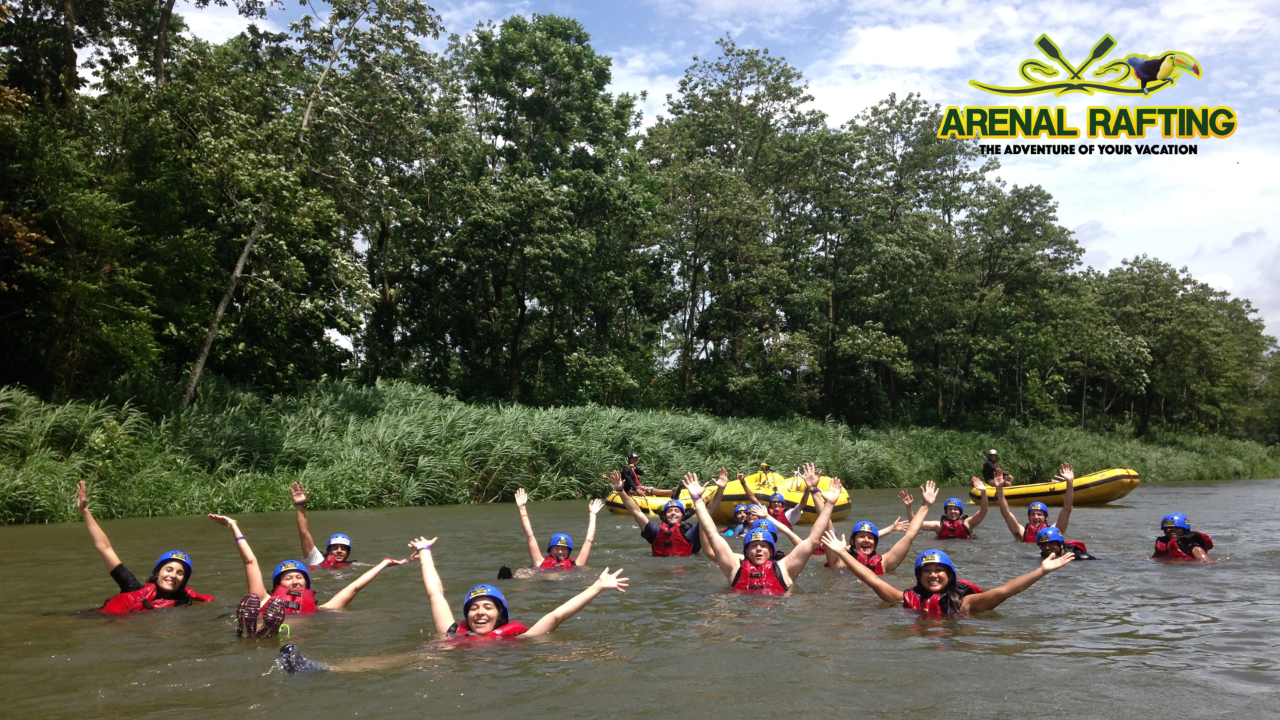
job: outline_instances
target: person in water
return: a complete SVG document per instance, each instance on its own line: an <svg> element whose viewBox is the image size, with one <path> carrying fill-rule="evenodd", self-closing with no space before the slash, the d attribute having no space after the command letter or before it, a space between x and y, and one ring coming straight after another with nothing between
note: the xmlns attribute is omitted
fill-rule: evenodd
<svg viewBox="0 0 1280 720"><path fill-rule="evenodd" d="M1077 560L1091 560L1096 558L1088 553L1087 548L1083 542L1072 540L1066 540L1057 527L1045 527L1038 531L1036 538L1036 543L1040 550L1041 559L1047 558L1051 556L1060 556L1067 552L1075 555Z"/></svg>
<svg viewBox="0 0 1280 720"><path fill-rule="evenodd" d="M997 449L990 449L982 468L982 478L987 485L992 485L997 472L1002 473L1004 477L1011 485L1014 480L1013 475L1005 472L999 467L999 461Z"/></svg>
<svg viewBox="0 0 1280 720"><path fill-rule="evenodd" d="M277 565L273 571L271 591L267 591L257 559L236 521L228 516L209 514L209 519L231 530L245 568L248 593L240 602L236 611L237 635L248 637L269 637L277 631L286 615L314 613L320 610L339 610L345 608L361 590L388 566L404 564L407 560L384 559L322 604L317 604L311 585L311 578L305 563L297 560L287 560Z"/></svg>
<svg viewBox="0 0 1280 720"><path fill-rule="evenodd" d="M296 521L304 560L310 569L336 569L349 566L352 543L348 535L335 534L330 537L323 555L317 548L310 533L305 508L309 496L301 482L293 482L290 487L293 504L296 512Z"/></svg>
<svg viewBox="0 0 1280 720"><path fill-rule="evenodd" d="M938 493L937 485L932 481L928 481L925 486L921 486L922 496L922 506L915 514L906 528L903 537L898 540L889 551L882 555L877 552L880 533L877 527L869 521L861 521L854 524L850 536L850 554L854 560L878 575L883 575L896 569L905 558L914 540L922 528L930 508L936 500ZM836 559L836 565L840 566L844 564L842 559Z"/></svg>
<svg viewBox="0 0 1280 720"><path fill-rule="evenodd" d="M804 509L808 502L811 492L811 486L807 484L800 500L795 506L789 509L786 506L785 495L775 492L769 496L767 505L761 503L750 486L744 481L742 485L750 504L765 506L769 516L777 523L784 525L788 528L793 528L798 524ZM762 478L766 477L769 471L768 463L762 463L760 474ZM808 464L811 469L812 464Z"/></svg>
<svg viewBox="0 0 1280 720"><path fill-rule="evenodd" d="M434 565L433 548L438 538L419 537L409 543L420 562L423 582L427 595L435 633L440 637L459 642L474 642L508 640L524 637L534 637L550 633L583 609L603 591L610 588L624 594L629 586L629 578L620 577L623 568L611 573L607 567L590 586L540 619L531 628L511 619L509 607L502 591L493 585L481 584L468 591L461 605L461 619L456 619L445 595L442 582ZM281 647L281 665L291 674L313 673L319 671L357 671L386 668L404 662L404 657L380 658L366 658L332 664L321 663L307 659L294 644Z"/></svg>
<svg viewBox="0 0 1280 720"><path fill-rule="evenodd" d="M684 523L685 511L683 504L675 500L670 500L664 505L659 514L659 522L650 521L645 513L625 489L621 474L615 471L611 480L619 496L641 530L641 536L652 545L652 556L669 556L688 557L699 552L701 544L701 533L697 524Z"/></svg>
<svg viewBox="0 0 1280 720"><path fill-rule="evenodd" d="M574 546L572 538L568 534L558 533L553 535L548 544L546 557L541 553L539 544L533 531L527 510L528 494L524 488L519 488L514 497L519 511L523 528L527 539L529 556L534 568L542 570L570 570L587 565L596 529L597 515L604 506L603 500L593 499L589 504L589 521L587 533L581 551L576 559L569 558Z"/></svg>
<svg viewBox="0 0 1280 720"><path fill-rule="evenodd" d="M747 512L748 504L736 504L734 510L733 521L720 533L724 537L740 537L747 531L749 518ZM715 500L720 499L718 494Z"/></svg>
<svg viewBox="0 0 1280 720"><path fill-rule="evenodd" d="M1048 523L1048 507L1042 502L1032 502L1028 507L1028 521L1025 526L1021 524L1009 509L1008 501L1003 489L1011 484L998 472L994 481L997 504L1009 530L1016 542L1036 542L1038 532L1045 527L1055 527L1065 536L1073 506L1074 494L1074 472L1070 463L1062 463L1057 478L1065 481L1066 486L1062 509L1056 521L1052 524ZM985 500L986 496L985 491L982 496Z"/></svg>
<svg viewBox="0 0 1280 720"><path fill-rule="evenodd" d="M642 485L638 479L645 474L644 470L638 467L639 455L635 452L630 452L626 464L620 472L624 482L627 493L634 496L672 497L672 491Z"/></svg>
<svg viewBox="0 0 1280 720"><path fill-rule="evenodd" d="M107 600L101 609L102 613L115 614L188 605L194 602L210 602L216 599L212 596L200 594L186 587L194 569L190 557L180 550L170 550L160 555L145 583L139 581L133 573L122 563L105 532L101 529L88 506L86 482L80 481L77 486L77 505L96 549L108 570L110 577L116 581L120 592Z"/></svg>
<svg viewBox="0 0 1280 720"><path fill-rule="evenodd" d="M1213 540L1206 534L1192 530L1187 516L1180 513L1172 513L1164 517L1161 523L1163 534L1156 539L1153 558L1164 560L1211 562L1207 552L1213 548Z"/></svg>
<svg viewBox="0 0 1280 720"><path fill-rule="evenodd" d="M984 520L989 508L989 501L984 491L979 498L979 511L971 517L964 514L964 502L959 498L952 497L946 500L943 507L943 516L937 521L925 521L921 530L936 532L936 539L942 540L951 539L971 539L973 532ZM980 479L974 477L970 479L975 488L985 491L985 486ZM904 500L909 515L915 517L911 512L911 498L908 493Z"/></svg>
<svg viewBox="0 0 1280 720"><path fill-rule="evenodd" d="M959 578L956 567L947 554L940 550L931 549L921 552L915 563L916 584L910 589L900 590L881 579L878 575L849 555L847 543L829 530L823 538L829 552L841 558L860 580L869 586L884 602L901 603L904 608L935 614L970 614L994 609L1007 599L1023 591L1048 574L1075 560L1076 556L1071 553L1044 559L1036 570L1011 580L992 590L986 592L973 583Z"/></svg>
<svg viewBox="0 0 1280 720"><path fill-rule="evenodd" d="M803 570L819 543L817 529L825 526L834 508L841 486L839 479L833 479L828 490L821 492L827 503L822 509L809 537L798 544L794 550L784 558L775 561L776 537L761 526L751 530L743 537L743 556L734 553L725 539L717 533L704 533L704 541L712 550L708 553L721 569L735 591L754 594L783 594L790 588L795 579ZM715 527L703 498L703 487L695 473L687 473L683 481L693 500L700 524L704 527Z"/></svg>

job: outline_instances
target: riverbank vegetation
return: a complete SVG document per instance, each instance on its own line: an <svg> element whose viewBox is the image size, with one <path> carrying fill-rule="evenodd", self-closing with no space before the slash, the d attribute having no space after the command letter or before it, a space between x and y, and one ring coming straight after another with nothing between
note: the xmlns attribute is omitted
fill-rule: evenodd
<svg viewBox="0 0 1280 720"><path fill-rule="evenodd" d="M1081 473L1124 464L1138 470L1146 482L1280 476L1280 453L1257 444L1214 436L1154 435L1143 442L1071 428L1011 429L999 435L930 428L854 430L842 423L799 418L788 420L726 419L679 411L637 411L593 405L544 409L466 404L403 381L386 381L371 387L348 382L321 383L303 393L266 399L211 383L191 407L155 417L138 408L79 403L49 404L19 389L0 389L0 523L74 520L74 485L82 478L90 483L95 511L104 517L288 510L288 483L300 479L313 493L314 508L355 508L510 500L517 487L527 487L537 499L601 496L609 490L601 475L618 467L631 449L642 453L647 482L673 488L686 470L709 473L721 466L750 472L765 460L781 471L810 460L855 488L911 487L928 480L962 486L980 467L986 448L999 447L1003 465L1025 482L1048 479L1061 461L1071 461Z"/></svg>

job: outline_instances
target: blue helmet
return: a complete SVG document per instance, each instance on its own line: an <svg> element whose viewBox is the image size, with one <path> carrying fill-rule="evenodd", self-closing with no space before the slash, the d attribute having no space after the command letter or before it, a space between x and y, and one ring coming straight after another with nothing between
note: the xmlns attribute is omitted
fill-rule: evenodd
<svg viewBox="0 0 1280 720"><path fill-rule="evenodd" d="M760 529L764 530L774 537L775 543L778 536L778 532L773 521L768 518L762 518L757 520L748 528L748 532Z"/></svg>
<svg viewBox="0 0 1280 720"><path fill-rule="evenodd" d="M743 552L745 554L750 544L754 542L766 542L770 547L771 552L776 550L776 535L757 524L743 536Z"/></svg>
<svg viewBox="0 0 1280 720"><path fill-rule="evenodd" d="M749 506L745 504L739 504L734 507L734 515L740 512L746 512Z"/></svg>
<svg viewBox="0 0 1280 720"><path fill-rule="evenodd" d="M785 496L780 493L774 493L769 497L769 502L776 502L785 503Z"/></svg>
<svg viewBox="0 0 1280 720"><path fill-rule="evenodd" d="M331 547L335 545L341 545L347 547L349 552L352 546L352 542L348 536L341 534L334 534L328 539L327 547Z"/></svg>
<svg viewBox="0 0 1280 720"><path fill-rule="evenodd" d="M946 553L940 550L932 549L928 549L919 554L915 563L915 574L918 582L919 580L922 568L926 564L940 564L946 567L950 572L951 580L949 585L954 585L957 579L958 574L954 564Z"/></svg>
<svg viewBox="0 0 1280 720"><path fill-rule="evenodd" d="M1051 526L1040 529L1036 535L1036 541L1037 545L1049 542L1053 542L1066 543L1061 531L1056 527Z"/></svg>
<svg viewBox="0 0 1280 720"><path fill-rule="evenodd" d="M945 513L946 508L953 507L960 509L963 515L964 503L960 498L952 497L946 500L943 506L944 512Z"/></svg>
<svg viewBox="0 0 1280 720"><path fill-rule="evenodd" d="M1172 513L1165 516L1161 523L1162 530L1174 528L1182 528L1190 532L1191 526L1186 515L1179 513Z"/></svg>
<svg viewBox="0 0 1280 720"><path fill-rule="evenodd" d="M861 521L854 525L850 533L850 540L859 532L867 532L874 536L878 543L879 535L877 526L871 522L865 521Z"/></svg>
<svg viewBox="0 0 1280 720"><path fill-rule="evenodd" d="M1044 503L1036 501L1038 502L1032 502L1028 507L1028 515L1029 517L1031 512L1038 510L1046 514L1046 518L1049 514L1048 507Z"/></svg>
<svg viewBox="0 0 1280 720"><path fill-rule="evenodd" d="M174 561L178 562L184 566L184 573L183 586L191 575L193 570L190 558L186 553L178 550L171 550L162 554L153 566L153 574L157 572L161 566L169 562Z"/></svg>
<svg viewBox="0 0 1280 720"><path fill-rule="evenodd" d="M303 562L295 560L286 560L277 565L273 572L272 579L272 586L273 588L279 585L281 576L288 572L294 571L299 572L304 576L307 589L311 588L311 579L307 567Z"/></svg>
<svg viewBox="0 0 1280 720"><path fill-rule="evenodd" d="M549 552L554 547L561 546L566 547L570 550L573 550L573 543L572 539L569 535L560 533L552 535L547 548Z"/></svg>
<svg viewBox="0 0 1280 720"><path fill-rule="evenodd" d="M465 621L469 605L474 601L484 598L488 598L495 602L499 609L499 619L497 626L507 625L509 619L508 614L508 608L503 593L496 586L485 584L474 586L466 595L462 607L462 613Z"/></svg>
<svg viewBox="0 0 1280 720"><path fill-rule="evenodd" d="M664 516L668 510L674 507L678 509L683 513L685 510L683 503L673 499L664 504L660 513L660 516Z"/></svg>

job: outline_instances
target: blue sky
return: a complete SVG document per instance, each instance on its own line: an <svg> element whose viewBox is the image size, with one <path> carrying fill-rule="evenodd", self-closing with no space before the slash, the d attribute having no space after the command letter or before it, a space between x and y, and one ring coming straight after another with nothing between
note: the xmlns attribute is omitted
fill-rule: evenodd
<svg viewBox="0 0 1280 720"><path fill-rule="evenodd" d="M1002 156L997 176L1014 185L1040 184L1058 198L1060 218L1087 250L1085 263L1104 270L1142 253L1188 268L1200 280L1254 302L1272 334L1280 334L1280 65L1275 59L1280 32L1280 2L1201 0L1117 3L1075 2L1054 4L951 1L843 3L826 0L658 0L606 1L434 2L449 32L467 33L480 21L497 21L514 14L548 13L574 17L586 27L597 51L613 58L615 91L650 94L644 108L647 122L662 112L665 100L694 56L714 57L716 40L731 33L739 45L768 48L804 72L817 107L837 126L890 93L920 92L928 101L946 105L1012 105L967 86L970 79L1010 85L1022 84L1016 69L1023 59L1042 58L1032 42L1046 32L1073 63L1083 59L1105 33L1119 42L1107 60L1179 49L1194 56L1205 67L1202 79L1187 77L1152 100L1099 96L1040 96L1020 104L1065 105L1075 126L1082 127L1087 105L1227 105L1239 114L1239 127L1231 138L1200 140L1198 156ZM239 32L246 23L225 8L194 9L178 5L194 34L215 41ZM282 27L302 10L292 2L271 14L270 23Z"/></svg>

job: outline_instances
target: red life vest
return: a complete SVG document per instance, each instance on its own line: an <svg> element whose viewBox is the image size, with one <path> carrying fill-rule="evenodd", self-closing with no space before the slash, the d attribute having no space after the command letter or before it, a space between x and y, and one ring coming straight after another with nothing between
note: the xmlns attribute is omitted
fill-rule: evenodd
<svg viewBox="0 0 1280 720"><path fill-rule="evenodd" d="M551 570L571 570L576 568L576 561L570 558L566 558L561 561L557 561L553 556L547 555L538 569Z"/></svg>
<svg viewBox="0 0 1280 720"><path fill-rule="evenodd" d="M960 605L947 594L930 594L918 585L903 593L903 608L926 612L930 614L958 614L960 610ZM957 594L961 600L968 595L982 593L983 589L965 580L956 580L956 586ZM928 595L927 599L921 599L921 591Z"/></svg>
<svg viewBox="0 0 1280 720"><path fill-rule="evenodd" d="M1200 546L1207 551L1213 549L1213 543L1210 537L1203 533L1194 531L1182 538L1168 537L1157 537L1155 544L1155 551L1152 557L1156 558L1180 560L1195 560L1194 556L1190 551L1193 547Z"/></svg>
<svg viewBox="0 0 1280 720"><path fill-rule="evenodd" d="M789 528L793 527L791 523L787 518L785 512L786 512L785 508L781 509L775 509L770 507L767 512L771 518Z"/></svg>
<svg viewBox="0 0 1280 720"><path fill-rule="evenodd" d="M271 597L280 599L285 605L285 614L304 614L317 612L319 608L315 602L314 593L311 589L294 590L278 584L273 590Z"/></svg>
<svg viewBox="0 0 1280 720"><path fill-rule="evenodd" d="M126 593L120 593L107 600L100 612L108 614L118 614L138 611L173 607L177 604L174 599L156 598L158 587L152 583L148 583L140 589ZM192 601L203 602L210 602L214 600L214 596L200 594L184 587L184 590Z"/></svg>
<svg viewBox="0 0 1280 720"><path fill-rule="evenodd" d="M970 534L968 528L965 524L966 516L953 521L944 516L940 521L939 528L937 532L937 539L970 539Z"/></svg>
<svg viewBox="0 0 1280 720"><path fill-rule="evenodd" d="M731 585L736 592L754 594L779 595L784 594L788 588L783 578L780 565L772 561L767 561L760 566L756 566L745 560L740 565Z"/></svg>
<svg viewBox="0 0 1280 720"><path fill-rule="evenodd" d="M652 556L672 556L687 557L693 555L693 547L684 534L684 529L681 524L669 525L665 522L660 524L658 533L652 544Z"/></svg>
<svg viewBox="0 0 1280 720"><path fill-rule="evenodd" d="M1073 540L1068 540L1064 542L1065 547L1077 549L1081 553L1088 553L1086 545L1082 542Z"/></svg>
<svg viewBox="0 0 1280 720"><path fill-rule="evenodd" d="M333 569L344 568L350 565L350 561L337 561L332 554L326 556L324 561L320 565L310 566L313 569Z"/></svg>
<svg viewBox="0 0 1280 720"><path fill-rule="evenodd" d="M529 628L518 622L509 622L483 635L479 635L471 632L465 619L458 622L450 632L451 639L456 641L497 640L514 638L527 632Z"/></svg>
<svg viewBox="0 0 1280 720"><path fill-rule="evenodd" d="M1029 523L1024 526L1024 532L1022 541L1028 543L1036 543L1036 537L1039 531L1050 526L1046 523Z"/></svg>

